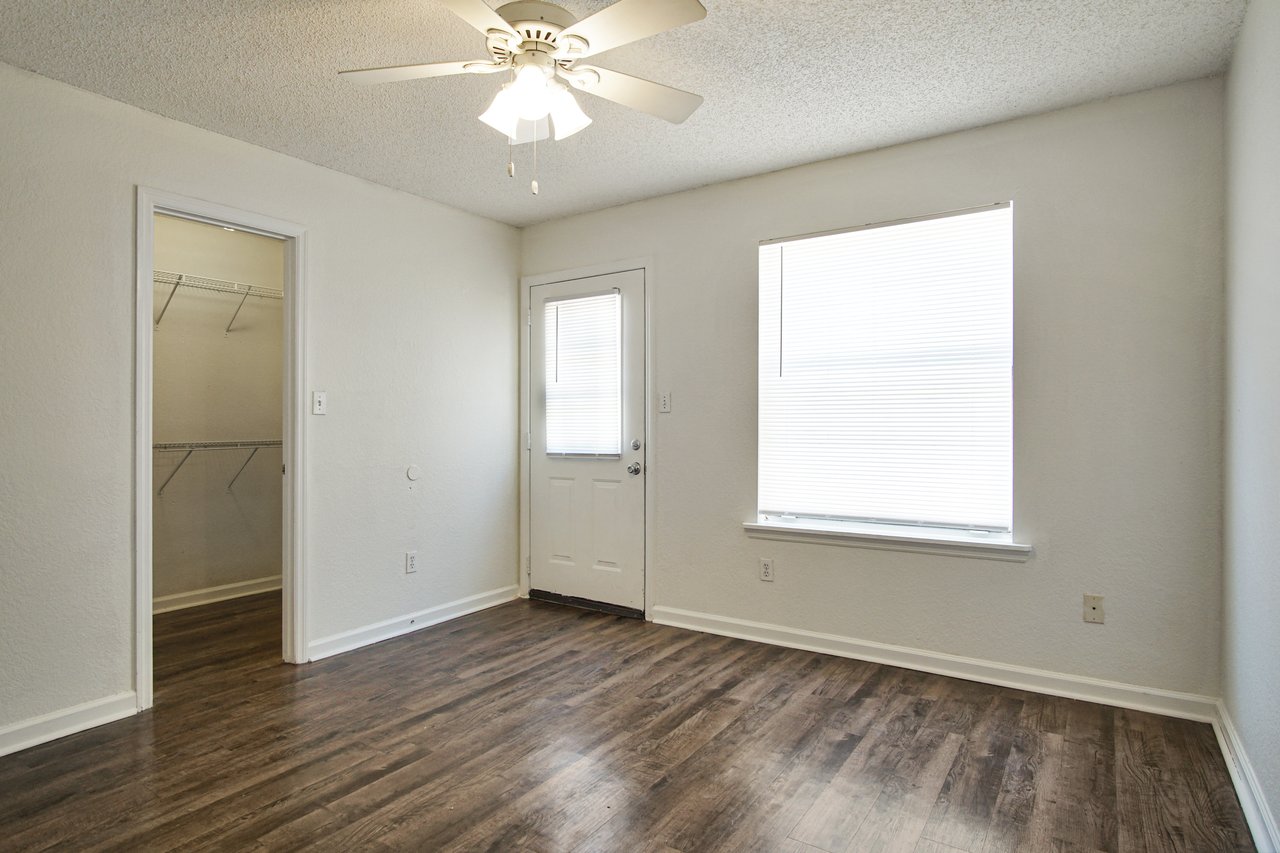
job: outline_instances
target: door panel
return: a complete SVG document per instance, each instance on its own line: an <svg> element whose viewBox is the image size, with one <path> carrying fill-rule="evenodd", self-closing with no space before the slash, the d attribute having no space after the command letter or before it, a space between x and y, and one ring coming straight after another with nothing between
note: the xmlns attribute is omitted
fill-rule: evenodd
<svg viewBox="0 0 1280 853"><path fill-rule="evenodd" d="M643 611L644 605L644 480L645 476L644 277L642 269L532 287L530 291L530 381L531 393L530 534L531 589Z"/></svg>
<svg viewBox="0 0 1280 853"><path fill-rule="evenodd" d="M621 534L618 516L623 510L622 492L625 487L621 481L593 480L592 513L593 543L595 547L593 566L597 568L616 571L625 562L626 541Z"/></svg>
<svg viewBox="0 0 1280 853"><path fill-rule="evenodd" d="M550 529L548 542L550 558L571 564L574 558L573 513L575 480L552 476L548 481L548 507L547 518Z"/></svg>

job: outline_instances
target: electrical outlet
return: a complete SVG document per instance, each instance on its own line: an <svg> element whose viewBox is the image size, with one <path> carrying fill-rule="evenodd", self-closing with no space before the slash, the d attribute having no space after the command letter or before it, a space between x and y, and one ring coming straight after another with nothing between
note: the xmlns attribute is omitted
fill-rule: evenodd
<svg viewBox="0 0 1280 853"><path fill-rule="evenodd" d="M774 561L770 558L760 558L759 563L759 578L761 581L770 582L774 581L775 576Z"/></svg>
<svg viewBox="0 0 1280 853"><path fill-rule="evenodd" d="M1103 606L1103 595L1085 594L1083 597L1083 621L1087 623L1104 624L1105 614Z"/></svg>
<svg viewBox="0 0 1280 853"><path fill-rule="evenodd" d="M405 574L417 573L417 555L416 551L408 551L405 555Z"/></svg>

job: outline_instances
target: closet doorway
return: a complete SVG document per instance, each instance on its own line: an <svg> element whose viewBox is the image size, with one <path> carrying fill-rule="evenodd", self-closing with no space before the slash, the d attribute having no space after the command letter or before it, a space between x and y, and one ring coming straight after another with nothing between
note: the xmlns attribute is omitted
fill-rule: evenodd
<svg viewBox="0 0 1280 853"><path fill-rule="evenodd" d="M136 686L140 710L153 703L153 615L164 614L167 626L225 620L227 636L240 632L266 643L271 635L281 637L280 657L289 662L305 661L300 534L302 420L300 407L301 275L302 230L298 227L194 200L139 189L138 248L137 511ZM164 655L167 668L218 666L203 650L179 648Z"/></svg>

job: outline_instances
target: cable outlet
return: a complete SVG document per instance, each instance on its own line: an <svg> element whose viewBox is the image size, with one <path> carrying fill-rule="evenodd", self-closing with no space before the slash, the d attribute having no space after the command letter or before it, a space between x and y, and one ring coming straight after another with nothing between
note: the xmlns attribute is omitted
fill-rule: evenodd
<svg viewBox="0 0 1280 853"><path fill-rule="evenodd" d="M773 558L760 558L759 563L759 580L767 582L772 582L775 578L775 570Z"/></svg>
<svg viewBox="0 0 1280 853"><path fill-rule="evenodd" d="M1105 615L1102 595L1086 594L1083 597L1083 621L1087 623L1104 624Z"/></svg>
<svg viewBox="0 0 1280 853"><path fill-rule="evenodd" d="M417 572L417 555L416 551L409 551L405 553L405 574L412 574Z"/></svg>

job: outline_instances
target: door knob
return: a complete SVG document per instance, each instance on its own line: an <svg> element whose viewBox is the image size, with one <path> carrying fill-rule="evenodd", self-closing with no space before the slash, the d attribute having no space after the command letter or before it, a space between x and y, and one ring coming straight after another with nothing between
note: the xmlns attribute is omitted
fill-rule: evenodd
<svg viewBox="0 0 1280 853"><path fill-rule="evenodd" d="M640 463L633 463L627 467L627 472L633 476L636 476L640 474L642 469Z"/></svg>

